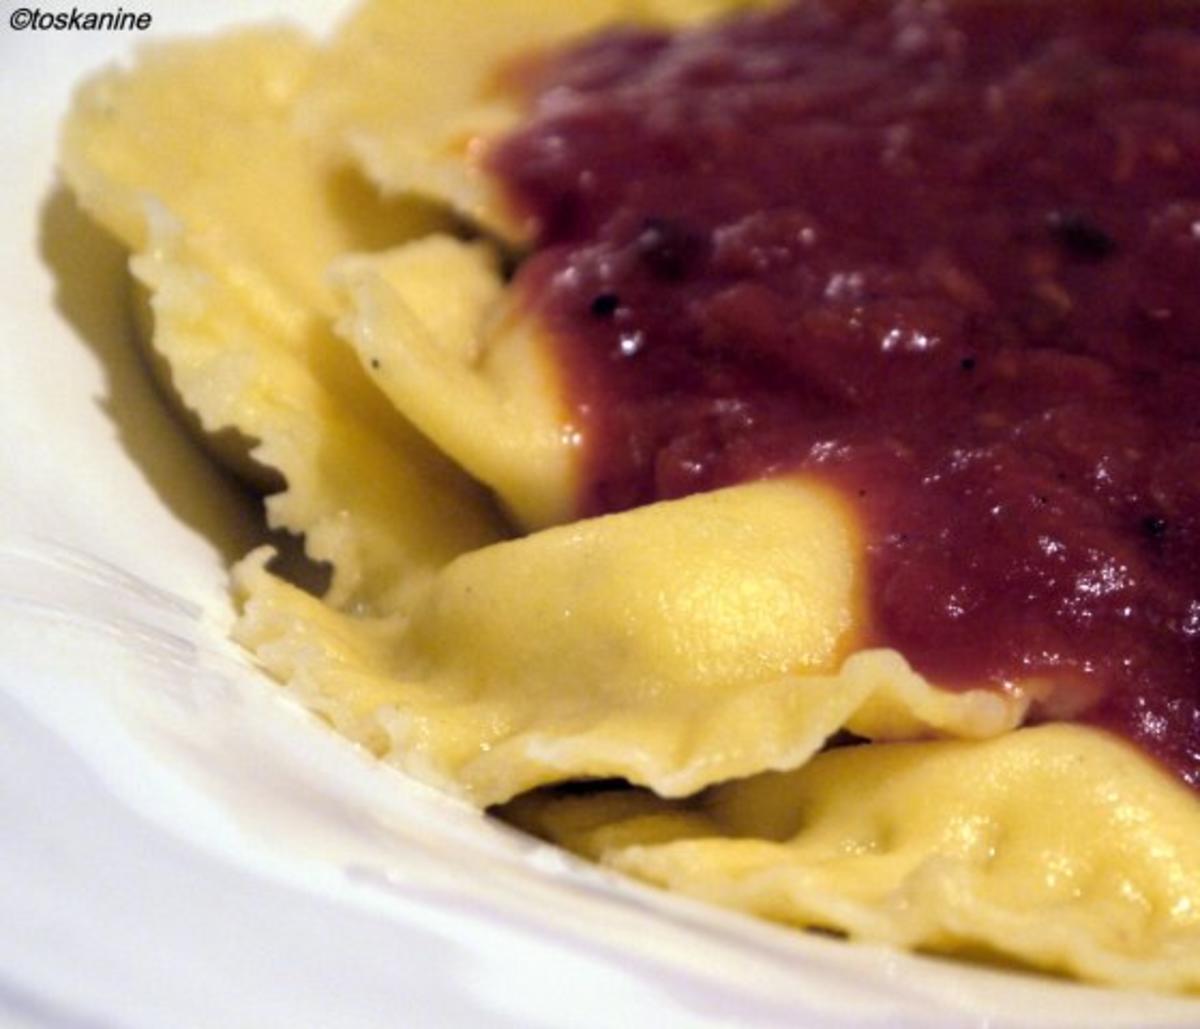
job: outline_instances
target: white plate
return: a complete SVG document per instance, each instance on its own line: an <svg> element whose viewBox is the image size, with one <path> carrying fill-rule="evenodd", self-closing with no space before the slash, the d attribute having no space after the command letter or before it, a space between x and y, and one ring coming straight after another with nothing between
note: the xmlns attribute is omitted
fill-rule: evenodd
<svg viewBox="0 0 1200 1029"><path fill-rule="evenodd" d="M182 34L277 12L274 0L126 5L153 14L153 29L143 34L14 31L7 22L21 2L6 0L0 32L1 148L9 174L0 198L0 342L0 1024L137 1027L513 1025L963 1025L1182 1026L1200 1023L1200 1002L1099 990L787 933L623 882L516 835L374 763L296 708L227 641L226 563L255 541L255 507L210 467L160 407L128 343L123 254L83 218L54 183L54 136L72 85L88 68L129 52L140 36ZM333 5L310 1L289 12L315 28L331 22Z"/></svg>

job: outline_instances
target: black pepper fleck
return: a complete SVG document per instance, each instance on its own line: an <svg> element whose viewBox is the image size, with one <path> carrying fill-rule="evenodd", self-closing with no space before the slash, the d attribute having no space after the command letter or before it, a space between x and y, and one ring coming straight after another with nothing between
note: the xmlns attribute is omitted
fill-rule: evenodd
<svg viewBox="0 0 1200 1029"><path fill-rule="evenodd" d="M1072 256L1078 259L1089 261L1099 261L1109 256L1115 248L1114 240L1093 221L1085 216L1076 212L1055 211L1047 217L1047 226L1055 240Z"/></svg>
<svg viewBox="0 0 1200 1029"><path fill-rule="evenodd" d="M593 298L590 307L591 314L596 318L605 319L612 317L620 305L619 297L614 293L600 293Z"/></svg>
<svg viewBox="0 0 1200 1029"><path fill-rule="evenodd" d="M960 367L965 371L973 371L976 367L977 363L977 359L972 356L961 358Z"/></svg>
<svg viewBox="0 0 1200 1029"><path fill-rule="evenodd" d="M1140 521L1141 529L1144 535L1150 539L1161 539L1165 534L1167 530L1167 521L1163 518L1159 516L1146 516Z"/></svg>

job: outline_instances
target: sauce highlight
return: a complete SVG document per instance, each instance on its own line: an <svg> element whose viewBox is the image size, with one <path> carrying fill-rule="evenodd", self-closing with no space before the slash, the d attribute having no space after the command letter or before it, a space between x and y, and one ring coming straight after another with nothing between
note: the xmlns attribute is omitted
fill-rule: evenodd
<svg viewBox="0 0 1200 1029"><path fill-rule="evenodd" d="M1123 734L1200 789L1200 5L1111 2L1107 0L842 3L814 0L677 34L617 29L549 59L535 76L528 122L496 147L489 163L534 230L535 251L519 270L515 287L552 333L585 451L579 514L589 516L795 470L824 477L856 501L868 533L870 644L896 647L929 679L951 688L1038 681L1049 684L1035 717L1076 719Z"/></svg>

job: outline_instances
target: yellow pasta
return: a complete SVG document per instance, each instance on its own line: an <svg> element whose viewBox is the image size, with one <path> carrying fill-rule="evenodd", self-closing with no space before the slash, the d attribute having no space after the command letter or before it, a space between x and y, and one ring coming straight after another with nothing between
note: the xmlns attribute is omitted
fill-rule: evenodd
<svg viewBox="0 0 1200 1029"><path fill-rule="evenodd" d="M241 574L247 609L238 634L276 676L293 684L340 728L412 772L489 805L544 783L617 775L675 797L730 778L803 764L841 727L886 737L939 732L972 737L992 736L1019 724L1025 702L986 691L947 693L928 686L894 652L870 651L847 657L853 643L857 544L840 501L817 488L784 481L745 486L544 531L462 556L447 566L402 623L372 623L342 615L251 564Z"/></svg>
<svg viewBox="0 0 1200 1029"><path fill-rule="evenodd" d="M941 742L854 746L823 753L799 771L726 785L685 803L671 804L644 793L614 792L578 797L535 796L516 802L507 814L518 823L612 867L691 896L787 923L827 927L857 937L947 953L989 954L1100 981L1176 990L1200 989L1200 814L1194 797L1126 745L1095 730L1059 725L1018 731L981 743Z"/></svg>
<svg viewBox="0 0 1200 1029"><path fill-rule="evenodd" d="M445 235L435 235L384 254L346 258L334 266L334 282L340 286L348 312L337 326L390 400L446 454L495 491L522 526L534 528L568 521L573 509L577 436L559 399L561 391L541 334L511 301L503 286L496 249L482 242L466 243Z"/></svg>
<svg viewBox="0 0 1200 1029"><path fill-rule="evenodd" d="M375 0L360 7L319 59L313 84L300 99L298 123L333 155L354 160L387 195L414 193L435 198L510 242L520 242L527 230L507 206L480 166L485 141L513 127L522 117L519 102L504 81L515 60L611 23L683 24L752 4L744 0L585 0L559 4L533 0L464 0L448 5L432 5L413 0Z"/></svg>
<svg viewBox="0 0 1200 1029"><path fill-rule="evenodd" d="M296 34L273 30L242 33L210 43L181 43L146 52L136 72L106 71L81 88L63 134L63 173L85 209L132 250L134 276L152 292L155 348L169 365L175 386L209 433L233 427L255 441L254 458L283 475L288 488L267 502L271 524L305 535L309 555L335 567L331 603L389 611L450 557L500 537L504 531L485 494L423 440L376 390L331 329L336 304L324 277L329 263L341 253L393 244L444 224L444 218L416 205L387 205L351 176L322 162L291 128L292 104L311 73L314 47Z"/></svg>

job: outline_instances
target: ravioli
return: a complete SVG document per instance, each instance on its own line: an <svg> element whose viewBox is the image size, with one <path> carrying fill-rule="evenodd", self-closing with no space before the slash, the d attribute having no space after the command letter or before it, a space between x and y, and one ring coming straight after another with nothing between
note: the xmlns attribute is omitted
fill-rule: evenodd
<svg viewBox="0 0 1200 1029"><path fill-rule="evenodd" d="M388 762L523 825L644 880L774 919L953 954L990 950L1032 965L1107 982L1183 990L1200 989L1196 941L1198 819L1194 798L1142 755L1093 729L1020 729L1032 698L1020 689L949 692L923 679L895 651L863 648L863 535L850 506L823 484L802 476L744 485L599 518L573 520L578 442L538 325L513 303L504 270L529 234L490 183L479 155L522 115L505 84L528 52L616 20L687 21L730 10L736 3L594 0L570 7L514 1L443 6L374 0L322 50L294 33L269 29L146 50L134 70L107 72L81 87L63 136L63 172L84 207L133 251L132 272L153 298L153 346L207 433L233 429L254 440L253 459L281 474L287 488L266 500L269 522L304 536L309 554L334 568L329 593L315 598L270 573L262 551L237 568L238 639L312 710ZM525 792L559 783L620 777L641 789L579 797ZM870 743L825 751L827 741L845 729ZM466 238L465 217L496 239Z"/></svg>
<svg viewBox="0 0 1200 1029"><path fill-rule="evenodd" d="M379 255L347 257L334 265L333 278L347 312L337 325L339 333L353 344L363 364L398 410L476 479L490 487L521 526L534 529L570 520L574 504L576 433L560 400L561 388L541 332L520 311L504 288L499 255L493 246L438 234Z"/></svg>
<svg viewBox="0 0 1200 1029"><path fill-rule="evenodd" d="M519 74L519 62L528 55L612 23L683 24L755 4L753 0L579 0L568 5L519 0L493 4L485 0L464 0L444 9L409 0L384 0L366 3L345 23L320 59L315 79L298 104L298 124L333 155L354 160L386 194L421 194L448 203L452 209L510 242L519 242L529 234L481 167L484 143L517 124L522 114L509 78Z"/></svg>
<svg viewBox="0 0 1200 1029"><path fill-rule="evenodd" d="M433 586L401 620L369 622L339 613L251 564L240 575L246 610L237 634L276 676L300 688L308 703L350 735L420 777L489 806L547 782L618 776L676 797L726 779L803 764L841 727L889 739L940 732L973 738L998 734L1020 723L1025 701L984 690L953 694L931 688L893 652L852 653L856 544L840 502L826 492L780 481L737 488L551 529L464 555L444 567Z"/></svg>
<svg viewBox="0 0 1200 1029"><path fill-rule="evenodd" d="M644 793L602 791L590 796L535 795L515 802L505 813L520 825L614 868L693 897L787 923L833 929L855 937L934 951L1011 959L1097 981L1193 992L1200 984L1200 917L1194 901L1200 886L1200 811L1190 790L1169 781L1126 745L1104 734L1068 724L1020 730L983 743L927 742L844 747L823 753L799 770L726 785L674 805Z"/></svg>
<svg viewBox="0 0 1200 1029"><path fill-rule="evenodd" d="M208 42L180 43L147 50L135 72L106 71L81 87L63 133L61 168L82 206L133 252L132 273L152 294L154 348L168 363L175 387L209 433L233 428L255 441L253 458L283 475L288 487L266 503L271 525L304 535L309 555L334 567L331 604L390 611L450 558L502 537L506 530L485 493L435 450L381 397L332 331L334 297L323 276L336 256L414 237L445 223L444 218L417 205L387 204L346 173L322 162L290 127L292 104L310 75L315 49L297 33L257 29Z"/></svg>

